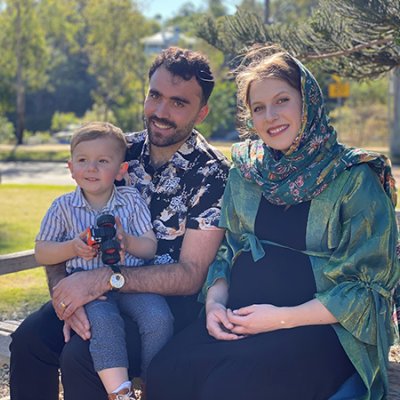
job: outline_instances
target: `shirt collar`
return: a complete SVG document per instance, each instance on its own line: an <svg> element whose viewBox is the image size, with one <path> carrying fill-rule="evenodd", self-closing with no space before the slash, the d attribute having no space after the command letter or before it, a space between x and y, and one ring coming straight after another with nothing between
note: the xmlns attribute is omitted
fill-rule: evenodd
<svg viewBox="0 0 400 400"><path fill-rule="evenodd" d="M125 197L117 190L114 185L113 191L107 203L99 212L105 212L110 211L118 207L122 207L127 205ZM86 208L92 211L92 208L85 198L82 189L78 186L73 193L71 204L73 207L80 208Z"/></svg>

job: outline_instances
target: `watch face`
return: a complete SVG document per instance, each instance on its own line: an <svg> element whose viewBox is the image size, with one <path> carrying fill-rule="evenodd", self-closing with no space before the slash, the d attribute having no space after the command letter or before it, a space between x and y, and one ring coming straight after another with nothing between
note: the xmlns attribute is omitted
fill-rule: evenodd
<svg viewBox="0 0 400 400"><path fill-rule="evenodd" d="M121 289L125 283L125 279L123 275L119 273L114 273L111 275L110 282L110 283L113 289Z"/></svg>

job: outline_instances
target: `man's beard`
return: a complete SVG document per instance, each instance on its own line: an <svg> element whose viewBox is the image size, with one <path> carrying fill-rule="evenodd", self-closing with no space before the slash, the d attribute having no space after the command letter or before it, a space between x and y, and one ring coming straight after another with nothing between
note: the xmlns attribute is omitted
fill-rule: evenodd
<svg viewBox="0 0 400 400"><path fill-rule="evenodd" d="M178 128L176 124L166 119L151 116L151 117L145 119L149 140L152 145L159 147L167 147L185 141L189 136L192 132L195 124L195 120L190 121L188 124L181 128ZM170 133L164 136L162 133L157 132L153 132L152 127L152 121L158 122L160 124L167 125L175 130L174 133Z"/></svg>

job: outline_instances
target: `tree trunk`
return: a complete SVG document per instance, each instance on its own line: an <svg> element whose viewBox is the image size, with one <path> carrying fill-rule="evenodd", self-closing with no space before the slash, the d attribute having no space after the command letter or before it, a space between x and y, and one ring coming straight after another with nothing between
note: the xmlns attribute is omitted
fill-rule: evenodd
<svg viewBox="0 0 400 400"><path fill-rule="evenodd" d="M393 90L393 120L389 121L391 130L390 135L390 156L393 164L400 164L400 67L396 67L392 72L391 82Z"/></svg>
<svg viewBox="0 0 400 400"><path fill-rule="evenodd" d="M264 3L264 22L265 24L269 24L270 22L270 0L265 0Z"/></svg>
<svg viewBox="0 0 400 400"><path fill-rule="evenodd" d="M17 72L16 104L17 112L16 131L17 145L23 144L23 138L25 126L25 89L22 77L22 72L19 73ZM18 66L18 70L21 70L20 66Z"/></svg>
<svg viewBox="0 0 400 400"><path fill-rule="evenodd" d="M17 145L23 144L23 137L25 126L25 89L23 75L22 56L22 34L21 11L20 4L17 0L16 5L17 12L16 19L16 59L17 63L16 82L16 110L17 116L16 127L16 131L15 133L17 141Z"/></svg>

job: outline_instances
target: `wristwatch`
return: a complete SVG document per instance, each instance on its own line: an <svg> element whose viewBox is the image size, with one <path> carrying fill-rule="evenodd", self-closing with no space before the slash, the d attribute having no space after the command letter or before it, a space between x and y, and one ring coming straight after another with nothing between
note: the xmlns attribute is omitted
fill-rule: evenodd
<svg viewBox="0 0 400 400"><path fill-rule="evenodd" d="M109 281L111 288L111 290L116 291L120 290L124 285L125 283L125 279L120 270L119 266L115 265L110 266L113 271L113 273L110 278Z"/></svg>

